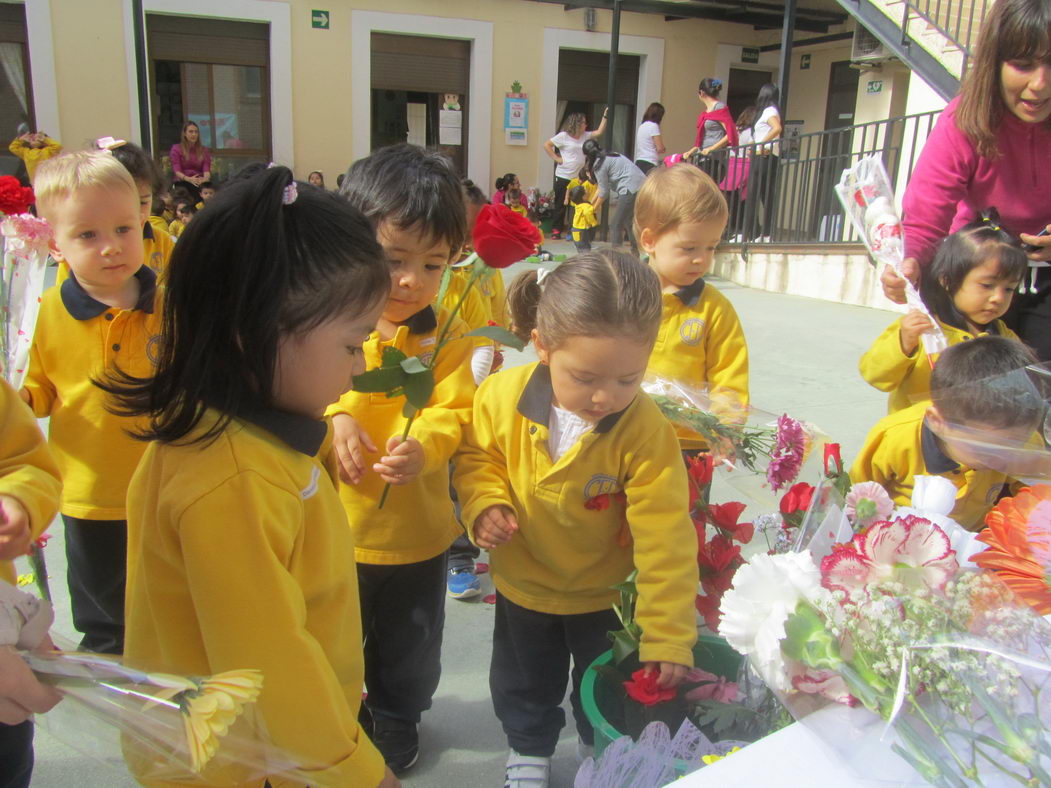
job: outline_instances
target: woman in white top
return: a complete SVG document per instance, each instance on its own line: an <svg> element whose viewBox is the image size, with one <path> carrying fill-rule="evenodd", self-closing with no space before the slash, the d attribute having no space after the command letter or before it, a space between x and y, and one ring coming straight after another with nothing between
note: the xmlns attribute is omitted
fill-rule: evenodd
<svg viewBox="0 0 1051 788"><path fill-rule="evenodd" d="M643 116L642 122L637 131L636 136L635 163L643 172L647 173L661 162L666 151L661 135L660 124L665 113L665 109L662 104L655 102L649 105Z"/></svg>
<svg viewBox="0 0 1051 788"><path fill-rule="evenodd" d="M566 189L571 179L575 178L584 164L584 156L581 149L584 142L593 137L601 137L607 126L608 108L605 108L598 128L593 131L587 131L587 117L582 113L572 113L566 117L559 133L544 143L544 148L548 156L556 162L554 190L554 204L567 206ZM551 235L552 239L560 239L564 225L566 212L564 208L555 217Z"/></svg>
<svg viewBox="0 0 1051 788"><path fill-rule="evenodd" d="M779 106L779 90L774 84L766 83L760 89L756 103L757 118L753 126L753 137L756 148L750 165L747 192L748 196L745 202L744 231L745 235L761 242L770 242L776 231L775 225L776 201L778 188L777 179L780 147L777 142L780 138L783 126ZM763 202L763 211L759 216L761 223L757 225L757 203Z"/></svg>

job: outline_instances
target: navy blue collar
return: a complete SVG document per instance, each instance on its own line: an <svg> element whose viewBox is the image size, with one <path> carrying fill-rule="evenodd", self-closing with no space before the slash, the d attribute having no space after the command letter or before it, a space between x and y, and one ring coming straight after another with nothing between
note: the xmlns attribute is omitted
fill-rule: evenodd
<svg viewBox="0 0 1051 788"><path fill-rule="evenodd" d="M553 400L553 391L549 366L538 362L528 381L518 402L517 409L520 414L531 421L548 426L550 419L551 408ZM609 432L617 423L624 414L628 408L621 411L609 414L596 423L593 431L597 434Z"/></svg>
<svg viewBox="0 0 1051 788"><path fill-rule="evenodd" d="M143 226L143 232L142 236L144 240L153 240L155 238L151 223L148 220Z"/></svg>
<svg viewBox="0 0 1051 788"><path fill-rule="evenodd" d="M697 281L690 285L674 292L674 295L680 299L685 306L693 306L697 304L703 292L705 285L705 281L702 276Z"/></svg>
<svg viewBox="0 0 1051 788"><path fill-rule="evenodd" d="M437 317L433 306L428 305L424 308L407 319L402 324L408 328L410 334L418 335L427 333L433 331L437 328Z"/></svg>
<svg viewBox="0 0 1051 788"><path fill-rule="evenodd" d="M961 469L960 465L949 457L941 447L941 442L930 428L925 417L921 427L921 449L926 470L929 474L943 474Z"/></svg>
<svg viewBox="0 0 1051 788"><path fill-rule="evenodd" d="M272 434L297 452L312 457L317 456L327 434L327 423L309 417L266 407L249 405L244 407L237 413L237 417L254 425Z"/></svg>
<svg viewBox="0 0 1051 788"><path fill-rule="evenodd" d="M95 299L87 293L71 271L69 277L61 284L60 293L64 305L71 316L78 320L87 320L100 316L112 307ZM147 265L142 265L134 275L140 286L140 293L134 309L143 311L149 314L153 314L156 291L156 274Z"/></svg>

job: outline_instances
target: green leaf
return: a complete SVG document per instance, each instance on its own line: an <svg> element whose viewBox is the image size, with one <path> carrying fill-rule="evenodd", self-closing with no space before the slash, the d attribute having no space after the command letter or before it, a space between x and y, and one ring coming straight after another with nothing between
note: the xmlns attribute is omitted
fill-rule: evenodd
<svg viewBox="0 0 1051 788"><path fill-rule="evenodd" d="M498 326L485 326L469 331L465 336L476 336L488 338L519 351L524 349L526 343L505 328Z"/></svg>
<svg viewBox="0 0 1051 788"><path fill-rule="evenodd" d="M435 384L433 370L423 366L423 371L408 374L403 384L406 398L416 409L421 409L426 406L434 390Z"/></svg>
<svg viewBox="0 0 1051 788"><path fill-rule="evenodd" d="M390 396L404 385L408 376L399 364L392 367L385 365L354 376L353 381L353 390L364 393L385 393Z"/></svg>
<svg viewBox="0 0 1051 788"><path fill-rule="evenodd" d="M613 643L612 648L615 663L619 664L636 652L639 647L639 641L624 630L620 630L612 634Z"/></svg>
<svg viewBox="0 0 1051 788"><path fill-rule="evenodd" d="M412 403L407 400L404 404L402 414L407 419L411 419L417 414L418 410Z"/></svg>
<svg viewBox="0 0 1051 788"><path fill-rule="evenodd" d="M396 347L390 346L384 348L382 353L381 368L385 368L398 367L407 357L405 353Z"/></svg>
<svg viewBox="0 0 1051 788"><path fill-rule="evenodd" d="M435 300L435 304L441 304L445 296L453 274L453 266L446 266L441 279L437 296Z"/></svg>
<svg viewBox="0 0 1051 788"><path fill-rule="evenodd" d="M400 366L409 376L425 373L428 371L428 367L424 364L420 358L416 356L412 356L400 362Z"/></svg>

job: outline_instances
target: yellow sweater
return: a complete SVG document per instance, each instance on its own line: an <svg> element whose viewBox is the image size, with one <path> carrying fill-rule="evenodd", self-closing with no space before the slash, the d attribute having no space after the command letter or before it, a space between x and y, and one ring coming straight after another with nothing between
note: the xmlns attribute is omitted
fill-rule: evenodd
<svg viewBox="0 0 1051 788"><path fill-rule="evenodd" d="M32 539L37 539L47 528L57 512L62 484L58 468L32 413L6 381L0 378L0 495L6 495L18 500L28 514ZM0 561L0 579L15 584L16 574L12 561Z"/></svg>
<svg viewBox="0 0 1051 788"><path fill-rule="evenodd" d="M599 222L595 212L594 206L586 202L582 202L573 206L574 210L572 225L573 229L589 229L597 226Z"/></svg>
<svg viewBox="0 0 1051 788"><path fill-rule="evenodd" d="M507 309L505 287L501 270L495 270L489 275L479 280L475 287L487 303L489 314L489 318L499 326L506 328L510 328L510 321Z"/></svg>
<svg viewBox="0 0 1051 788"><path fill-rule="evenodd" d="M141 286L140 300L135 309L125 310L108 307L90 297L73 277L45 292L41 306L24 387L31 397L31 407L38 418L51 416L49 439L64 481L60 512L71 516L96 520L125 520L125 500L128 483L146 445L129 437L127 431L142 428L144 421L112 415L106 407L109 396L91 382L116 366L133 376L146 377L153 373L161 326L160 297L154 273L144 265L135 275Z"/></svg>
<svg viewBox="0 0 1051 788"><path fill-rule="evenodd" d="M488 300L481 291L481 282L477 282L468 294L457 316L465 325L467 331L487 326L492 318ZM465 291L470 275L461 272L465 269L453 269L442 303L437 305L439 309L450 313ZM482 337L473 337L470 341L477 346L492 344L492 341ZM439 330L443 323L439 322Z"/></svg>
<svg viewBox="0 0 1051 788"><path fill-rule="evenodd" d="M462 425L468 420L475 387L470 365L472 345L468 339L455 339L444 346L435 369L436 386L427 407L419 412L409 434L421 442L425 456L425 469L415 481L392 488L382 510L377 507L385 483L370 468L358 485L339 484L339 494L355 537L355 558L360 563L395 565L429 560L446 550L461 531L457 523L449 493L448 463L461 440ZM356 418L382 453L389 438L404 431L404 397L387 398L383 393L372 394L349 391L327 410L329 415L344 413ZM433 349L437 332L433 310L427 308L399 327L393 339L382 342L375 331L363 345L367 368L380 366L383 347L397 347L409 356L420 355L426 363ZM452 336L463 333L467 328L457 320ZM448 313L442 309L436 324L442 325Z"/></svg>
<svg viewBox="0 0 1051 788"><path fill-rule="evenodd" d="M902 350L900 340L900 330L902 319L898 319L887 328L860 359L859 368L861 375L869 384L882 391L889 392L888 413L895 413L916 403L930 399L930 381L933 362L927 354L921 341L916 351L910 356L906 356ZM989 331L976 334L939 322L950 346L982 335L991 334L1014 339L1019 339L1000 319L989 325Z"/></svg>
<svg viewBox="0 0 1051 788"><path fill-rule="evenodd" d="M45 137L46 145L42 148L34 148L22 140L17 138L10 143L9 148L10 152L23 160L31 183L34 179L36 170L40 163L61 153L62 145L55 140Z"/></svg>
<svg viewBox="0 0 1051 788"><path fill-rule="evenodd" d="M946 455L934 433L926 426L925 415L930 403L921 402L883 418L870 432L850 472L852 482L874 481L882 485L897 505L911 506L915 475L941 476L952 482L957 489L956 504L950 516L969 530L977 531L984 527L984 517L995 503L1007 478L1004 473L961 466Z"/></svg>
<svg viewBox="0 0 1051 788"><path fill-rule="evenodd" d="M737 314L729 300L702 278L692 285L676 292L662 294L663 304L660 331L647 368L647 375L678 381L709 393L714 413L725 411L731 417L749 403L748 352L745 337ZM705 443L696 433L684 428L676 428L683 448L691 449L707 447Z"/></svg>
<svg viewBox="0 0 1051 788"><path fill-rule="evenodd" d="M696 632L695 600L698 581L696 532L688 515L688 483L674 431L651 400L643 392L622 412L607 416L555 463L548 452L549 420L553 394L548 367L534 364L504 370L484 381L475 398L472 421L466 426L463 444L455 462L455 485L461 500L463 520L469 529L485 508L506 504L516 512L519 529L508 543L491 550L491 568L496 589L514 603L539 612L570 615L607 609L617 598L611 588L638 568L637 620L643 631L640 659L691 665ZM602 511L585 509L585 503L598 494L625 492L627 512L615 503ZM631 539L621 532L625 516Z"/></svg>
<svg viewBox="0 0 1051 788"><path fill-rule="evenodd" d="M377 786L384 774L384 761L357 723L363 682L361 622L352 537L336 492L332 472L320 459L327 430L325 423L286 413L263 410L231 423L214 442L183 445L150 443L128 491L128 565L125 657L129 664L143 670L202 675L247 668L262 670L264 681L258 707L273 745L293 757L302 768L301 779L288 784L320 786ZM128 758L134 773L144 774L141 756ZM217 413L207 412L197 435L213 423ZM223 785L261 784L240 780ZM168 784L145 780L148 785Z"/></svg>

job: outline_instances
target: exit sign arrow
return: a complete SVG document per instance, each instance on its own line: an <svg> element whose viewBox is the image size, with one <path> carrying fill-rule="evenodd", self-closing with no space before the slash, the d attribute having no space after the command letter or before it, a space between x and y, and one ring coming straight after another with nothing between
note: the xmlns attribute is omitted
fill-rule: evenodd
<svg viewBox="0 0 1051 788"><path fill-rule="evenodd" d="M313 28L318 29L329 29L329 12L327 11L314 9L311 18Z"/></svg>

